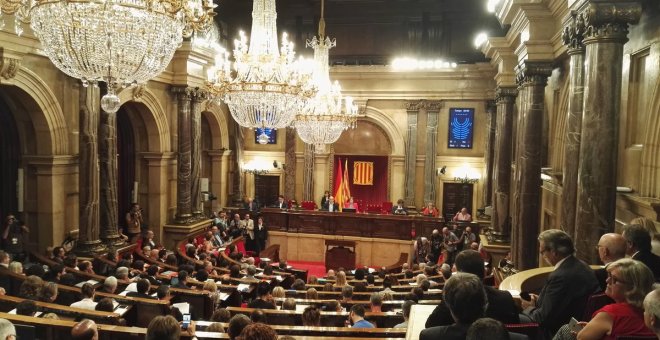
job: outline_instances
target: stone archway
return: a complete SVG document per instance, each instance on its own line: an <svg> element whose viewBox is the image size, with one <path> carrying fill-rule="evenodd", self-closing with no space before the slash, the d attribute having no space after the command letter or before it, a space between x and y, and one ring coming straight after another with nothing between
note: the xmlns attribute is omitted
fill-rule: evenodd
<svg viewBox="0 0 660 340"><path fill-rule="evenodd" d="M228 121L229 113L226 105L215 105L210 100L201 105L205 108L202 113L202 161L203 177L209 178L209 191L218 199L211 201L211 209L215 211L219 208L226 205L228 198L228 191L230 179L229 173L231 157L229 137L229 125Z"/></svg>

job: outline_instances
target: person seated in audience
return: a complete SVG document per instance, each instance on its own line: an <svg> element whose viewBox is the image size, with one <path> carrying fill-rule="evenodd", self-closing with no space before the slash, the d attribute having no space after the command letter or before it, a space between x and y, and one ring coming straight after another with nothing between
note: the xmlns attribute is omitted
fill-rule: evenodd
<svg viewBox="0 0 660 340"><path fill-rule="evenodd" d="M42 278L44 277L45 273L44 267L40 264L31 264L25 271L24 269L25 275L35 275Z"/></svg>
<svg viewBox="0 0 660 340"><path fill-rule="evenodd" d="M177 279L177 283L172 286L172 287L176 288L185 289L192 289L187 285L188 277L188 272L185 270L181 270L178 272Z"/></svg>
<svg viewBox="0 0 660 340"><path fill-rule="evenodd" d="M465 340L480 340L484 339L495 340L510 340L510 335L506 328L500 321L490 318L481 318L472 323L467 332Z"/></svg>
<svg viewBox="0 0 660 340"><path fill-rule="evenodd" d="M227 331L230 339L233 340L240 336L242 332L247 326L251 324L249 317L243 314L236 314L230 319Z"/></svg>
<svg viewBox="0 0 660 340"><path fill-rule="evenodd" d="M162 285L158 287L156 291L158 301L159 300L169 300L170 296L170 291L169 286L165 285Z"/></svg>
<svg viewBox="0 0 660 340"><path fill-rule="evenodd" d="M262 323L266 324L268 323L267 316L262 309L254 309L250 315L250 320L254 323Z"/></svg>
<svg viewBox="0 0 660 340"><path fill-rule="evenodd" d="M88 261L87 260L79 262L78 269L83 272L85 272L89 274L95 274L91 261Z"/></svg>
<svg viewBox="0 0 660 340"><path fill-rule="evenodd" d="M271 289L270 285L266 282L260 282L257 287L257 292L258 298L252 301L248 304L248 308L274 309L276 309L271 293Z"/></svg>
<svg viewBox="0 0 660 340"><path fill-rule="evenodd" d="M461 210L454 215L453 220L455 222L470 222L472 221L472 217L468 212L467 208L463 207Z"/></svg>
<svg viewBox="0 0 660 340"><path fill-rule="evenodd" d="M3 250L0 250L0 269L8 269L9 265L11 259L9 254Z"/></svg>
<svg viewBox="0 0 660 340"><path fill-rule="evenodd" d="M99 301L95 308L96 311L113 312L114 310L114 306L113 299L109 298L104 298L100 300Z"/></svg>
<svg viewBox="0 0 660 340"><path fill-rule="evenodd" d="M80 308L84 309L95 310L96 304L98 303L94 302L95 291L94 286L89 283L84 283L81 288L81 295L83 299L70 305L71 307Z"/></svg>
<svg viewBox="0 0 660 340"><path fill-rule="evenodd" d="M231 314L227 309L223 308L218 308L220 309L215 310L210 319L210 321L214 322L225 323L229 322L231 318Z"/></svg>
<svg viewBox="0 0 660 340"><path fill-rule="evenodd" d="M445 280L449 279L452 275L453 274L451 268L451 266L447 263L443 263L440 268L440 272L442 276L444 279Z"/></svg>
<svg viewBox="0 0 660 340"><path fill-rule="evenodd" d="M165 316L157 316L148 324L145 340L176 340L180 339L181 329L180 325L174 317L169 315ZM195 325L194 321L191 321L188 327L185 331L188 336L195 336Z"/></svg>
<svg viewBox="0 0 660 340"><path fill-rule="evenodd" d="M422 281L427 280L427 276L424 274L418 274L415 278L415 285L420 286Z"/></svg>
<svg viewBox="0 0 660 340"><path fill-rule="evenodd" d="M9 272L20 275L24 275L23 270L23 266L21 262L16 261L12 261L8 266Z"/></svg>
<svg viewBox="0 0 660 340"><path fill-rule="evenodd" d="M114 294L117 288L117 279L113 276L108 276L104 281L100 291L105 293Z"/></svg>
<svg viewBox="0 0 660 340"><path fill-rule="evenodd" d="M424 299L424 292L421 287L414 287L411 289L411 293L415 295L418 298L414 301L420 302L419 301Z"/></svg>
<svg viewBox="0 0 660 340"><path fill-rule="evenodd" d="M308 284L312 284L314 285L319 284L318 279L315 275L310 275L308 278Z"/></svg>
<svg viewBox="0 0 660 340"><path fill-rule="evenodd" d="M149 284L155 285L157 286L162 284L162 282L156 278L157 273L158 275L159 267L156 265L152 265L147 268L146 273L144 273L139 277L146 279L151 283Z"/></svg>
<svg viewBox="0 0 660 340"><path fill-rule="evenodd" d="M360 212L358 203L356 202L354 202L354 197L351 196L346 203L345 202L343 208L354 209L355 209L355 212Z"/></svg>
<svg viewBox="0 0 660 340"><path fill-rule="evenodd" d="M328 280L334 280L336 279L336 275L334 270L333 269L329 269L325 277Z"/></svg>
<svg viewBox="0 0 660 340"><path fill-rule="evenodd" d="M356 282L353 284L354 292L367 292L366 283L361 281L357 282Z"/></svg>
<svg viewBox="0 0 660 340"><path fill-rule="evenodd" d="M420 340L443 339L465 339L469 326L475 321L483 316L487 302L487 298L480 278L472 274L459 272L452 276L445 284L443 294L443 300L446 304L455 322L450 325L436 326L424 329L420 334Z"/></svg>
<svg viewBox="0 0 660 340"><path fill-rule="evenodd" d="M575 249L572 240L568 234L558 229L549 229L539 234L539 251L546 262L555 267L548 277L539 295L530 294L530 301L522 300L523 316L521 322L534 322L539 323L541 329L548 338L552 337L561 325L568 323L571 317L581 318L588 297L600 289L594 273L589 266L578 259L574 255Z"/></svg>
<svg viewBox="0 0 660 340"><path fill-rule="evenodd" d="M374 287L375 285L375 276L372 274L368 274L366 277L367 286L370 287Z"/></svg>
<svg viewBox="0 0 660 340"><path fill-rule="evenodd" d="M318 300L319 298L317 290L314 288L309 288L306 292L306 299L311 300Z"/></svg>
<svg viewBox="0 0 660 340"><path fill-rule="evenodd" d="M326 206L323 210L331 212L335 212L339 211L339 204L335 202L334 196L330 196L327 203L326 202Z"/></svg>
<svg viewBox="0 0 660 340"><path fill-rule="evenodd" d="M651 237L648 231L642 225L628 225L623 228L622 235L627 243L627 247L626 254L632 257L632 259L640 261L650 268L653 273L656 282L660 282L660 256L653 254L651 250Z"/></svg>
<svg viewBox="0 0 660 340"><path fill-rule="evenodd" d="M52 282L48 282L44 284L39 293L38 301L50 303L54 303L57 298L58 294L58 287L56 283Z"/></svg>
<svg viewBox="0 0 660 340"><path fill-rule="evenodd" d="M599 257L604 267L594 270L594 271L600 286L601 291L605 291L607 284L606 285L607 273L607 267L613 262L625 257L627 245L625 240L622 235L615 233L606 233L600 237L597 247Z"/></svg>
<svg viewBox="0 0 660 340"><path fill-rule="evenodd" d="M384 288L382 292L384 293L389 292L389 293L393 293L393 290L390 288L394 285L393 284L390 274L383 279L383 288Z"/></svg>
<svg viewBox="0 0 660 340"><path fill-rule="evenodd" d="M332 283L328 282L324 284L322 291L326 292L330 292L334 291L334 288Z"/></svg>
<svg viewBox="0 0 660 340"><path fill-rule="evenodd" d="M403 199L399 199L396 205L392 207L392 214L403 215L407 215L407 210L404 206L404 202L405 203Z"/></svg>
<svg viewBox="0 0 660 340"><path fill-rule="evenodd" d="M178 261L175 254L167 254L164 263L170 266L178 266Z"/></svg>
<svg viewBox="0 0 660 340"><path fill-rule="evenodd" d="M74 325L71 330L71 340L98 340L99 336L98 335L98 331L96 323L92 320L84 319Z"/></svg>
<svg viewBox="0 0 660 340"><path fill-rule="evenodd" d="M439 212L437 208L435 207L434 203L429 201L426 206L422 211L422 215L432 217L437 217L439 216Z"/></svg>
<svg viewBox="0 0 660 340"><path fill-rule="evenodd" d="M205 331L207 332L211 332L224 333L225 331L224 327L223 326L220 322L213 322L207 327Z"/></svg>
<svg viewBox="0 0 660 340"><path fill-rule="evenodd" d="M195 280L199 282L205 282L209 277L209 276L205 269L199 269L195 274Z"/></svg>
<svg viewBox="0 0 660 340"><path fill-rule="evenodd" d="M49 259L55 262L62 263L66 255L64 248L60 246L57 246L53 248L52 253Z"/></svg>
<svg viewBox="0 0 660 340"><path fill-rule="evenodd" d="M518 309L511 294L507 291L502 291L490 286L484 286L488 304L485 312L485 316L496 319L506 324L520 323ZM469 273L475 275L483 280L485 271L484 268L484 263L478 252L471 250L465 250L457 255L455 263L457 272ZM443 299L429 316L425 324L426 328L438 326L447 326L453 324L454 320L445 301Z"/></svg>
<svg viewBox="0 0 660 340"><path fill-rule="evenodd" d="M296 300L293 298L286 298L283 302L282 306L282 310L286 310L295 311L296 309Z"/></svg>
<svg viewBox="0 0 660 340"><path fill-rule="evenodd" d="M360 304L356 304L351 307L349 315L349 321L352 328L376 328L373 324L365 319L365 311L364 307Z"/></svg>
<svg viewBox="0 0 660 340"><path fill-rule="evenodd" d="M421 291L426 292L430 289L431 285L431 281L427 279L424 279L419 282L419 287L423 290Z"/></svg>
<svg viewBox="0 0 660 340"><path fill-rule="evenodd" d="M16 330L14 325L8 320L1 318L0 319L0 340L16 340Z"/></svg>
<svg viewBox="0 0 660 340"><path fill-rule="evenodd" d="M281 299L285 298L285 292L284 288L280 286L277 286L273 288L271 295L272 295L274 299Z"/></svg>
<svg viewBox="0 0 660 340"><path fill-rule="evenodd" d="M156 298L148 294L150 286L150 284L148 280L144 279L139 279L137 282L137 291L133 292L129 292L128 291L127 296L132 297L134 297L146 299L154 299Z"/></svg>
<svg viewBox="0 0 660 340"><path fill-rule="evenodd" d="M643 302L644 312L644 318L645 324L648 328L654 332L656 336L660 339L660 288L657 288L647 294Z"/></svg>
<svg viewBox="0 0 660 340"><path fill-rule="evenodd" d="M61 264L55 264L51 266L50 266L49 270L44 274L43 279L46 281L59 282L61 278L61 276L65 273L64 266Z"/></svg>
<svg viewBox="0 0 660 340"><path fill-rule="evenodd" d="M382 307L383 299L382 294L378 292L371 293L369 306L370 308L370 312L382 312Z"/></svg>
<svg viewBox="0 0 660 340"><path fill-rule="evenodd" d="M317 307L315 306L309 306L304 309L302 316L302 324L303 326L307 326L320 327L321 325L321 314Z"/></svg>
<svg viewBox="0 0 660 340"><path fill-rule="evenodd" d="M404 322L401 323L394 326L394 328L407 328L408 326L409 318L412 306L413 304L414 306L415 302L411 300L405 300L403 304L402 305L402 313L404 318Z"/></svg>
<svg viewBox="0 0 660 340"><path fill-rule="evenodd" d="M26 299L17 304L16 309L16 314L18 315L29 316L35 316L35 315L37 311L37 306L35 302L31 300Z"/></svg>
<svg viewBox="0 0 660 340"><path fill-rule="evenodd" d="M37 276L32 275L27 277L20 286L18 296L22 298L34 300L38 300L39 293L44 284L43 280Z"/></svg>
<svg viewBox="0 0 660 340"><path fill-rule="evenodd" d="M344 310L340 302L336 300L333 300L326 302L323 307L323 310L329 312L341 312ZM340 326L345 326L343 325L342 325Z"/></svg>
<svg viewBox="0 0 660 340"><path fill-rule="evenodd" d="M366 271L364 268L357 268L355 271L354 277L354 281L361 281L365 279Z"/></svg>
<svg viewBox="0 0 660 340"><path fill-rule="evenodd" d="M247 197L245 201L244 200L243 209L244 209L251 212L258 212L259 209L258 204L252 197Z"/></svg>
<svg viewBox="0 0 660 340"><path fill-rule="evenodd" d="M291 288L291 290L298 291L300 290L301 291L306 289L306 285L304 281L301 279L296 279L292 285Z"/></svg>
<svg viewBox="0 0 660 340"><path fill-rule="evenodd" d="M347 284L346 275L344 271L339 271L336 276L336 278L335 282L333 286L336 288L340 288L346 286Z"/></svg>
<svg viewBox="0 0 660 340"><path fill-rule="evenodd" d="M353 287L348 285L347 285L343 287L342 286L341 297L341 301L339 301L343 304L350 302L352 300L353 292Z"/></svg>
<svg viewBox="0 0 660 340"><path fill-rule="evenodd" d="M246 276L243 278L246 280L257 282L260 280L255 277L257 270L255 266L253 265L248 266L248 267L246 271Z"/></svg>
<svg viewBox="0 0 660 340"><path fill-rule="evenodd" d="M412 279L414 277L414 273L413 270L409 270L411 269L407 270L404 274L404 278L407 279Z"/></svg>
<svg viewBox="0 0 660 340"><path fill-rule="evenodd" d="M594 312L591 321L583 323L584 327L575 336L574 331L569 325L562 326L554 337L555 340L572 339L588 340L607 339L615 339L621 336L654 336L653 332L645 326L643 312L643 302L646 295L653 290L654 277L650 269L641 262L630 259L621 259L611 263L608 267L607 287L605 293L615 301Z"/></svg>
<svg viewBox="0 0 660 340"><path fill-rule="evenodd" d="M244 328L240 335L240 339L247 340L278 340L277 334L273 328L265 324L261 323L251 323Z"/></svg>

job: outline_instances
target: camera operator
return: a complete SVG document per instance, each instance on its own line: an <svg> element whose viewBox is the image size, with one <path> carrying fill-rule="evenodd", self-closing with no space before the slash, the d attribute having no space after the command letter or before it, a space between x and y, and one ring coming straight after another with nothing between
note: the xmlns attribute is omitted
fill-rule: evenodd
<svg viewBox="0 0 660 340"><path fill-rule="evenodd" d="M146 227L143 220L142 210L138 203L132 203L131 207L129 211L126 215L127 232L129 239L130 243L135 243L137 240L139 235L141 234L143 225Z"/></svg>
<svg viewBox="0 0 660 340"><path fill-rule="evenodd" d="M470 249L470 245L474 242L476 242L476 236L472 231L470 226L466 226L460 238L459 243L462 244L461 250L463 250Z"/></svg>
<svg viewBox="0 0 660 340"><path fill-rule="evenodd" d="M5 226L2 236L2 243L4 248L11 256L12 260L22 262L25 256L24 249L25 236L29 233L29 228L22 222L16 219L14 215L7 215Z"/></svg>

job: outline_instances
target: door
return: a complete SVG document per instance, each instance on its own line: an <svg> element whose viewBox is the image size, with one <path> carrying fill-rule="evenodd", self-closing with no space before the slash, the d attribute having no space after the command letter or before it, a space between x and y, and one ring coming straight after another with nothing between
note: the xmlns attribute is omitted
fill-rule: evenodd
<svg viewBox="0 0 660 340"><path fill-rule="evenodd" d="M443 204L442 211L443 215L447 221L451 220L453 217L461 208L466 207L469 213L473 214L472 208L473 184L453 183L443 183Z"/></svg>
<svg viewBox="0 0 660 340"><path fill-rule="evenodd" d="M273 204L277 201L277 198L280 194L280 189L279 185L280 181L280 177L272 175L255 175L255 195L254 199L258 202L260 206L269 206Z"/></svg>

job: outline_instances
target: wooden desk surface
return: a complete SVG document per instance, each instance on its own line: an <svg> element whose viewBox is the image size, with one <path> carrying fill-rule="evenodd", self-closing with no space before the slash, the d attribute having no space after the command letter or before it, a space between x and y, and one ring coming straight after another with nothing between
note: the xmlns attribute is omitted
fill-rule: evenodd
<svg viewBox="0 0 660 340"><path fill-rule="evenodd" d="M419 339L419 335L424 328L425 330L425 324L428 317L436 307L435 305L413 305L411 309L406 336L406 340L415 340Z"/></svg>
<svg viewBox="0 0 660 340"><path fill-rule="evenodd" d="M522 292L539 293L547 278L554 269L554 267L548 266L546 267L536 268L519 272L506 278L500 283L499 288L501 290L505 290ZM598 269L602 266L592 265L591 269Z"/></svg>

